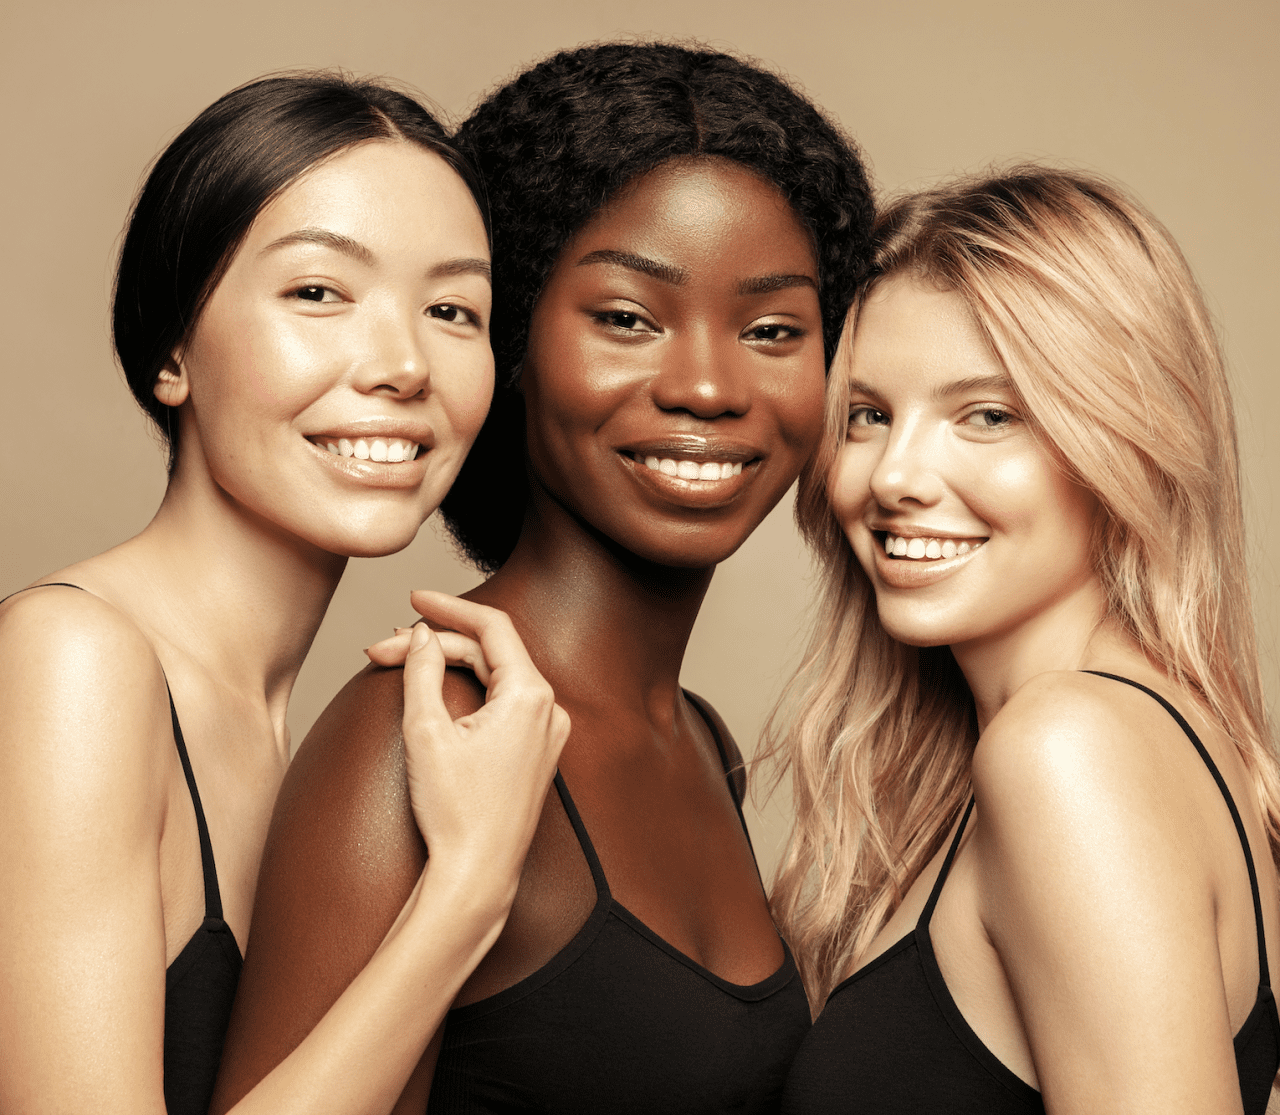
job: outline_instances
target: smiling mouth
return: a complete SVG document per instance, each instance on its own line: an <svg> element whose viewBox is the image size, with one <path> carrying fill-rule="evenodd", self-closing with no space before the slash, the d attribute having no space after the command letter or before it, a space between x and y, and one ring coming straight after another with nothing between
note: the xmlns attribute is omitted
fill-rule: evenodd
<svg viewBox="0 0 1280 1115"><path fill-rule="evenodd" d="M946 560L969 553L985 543L985 538L958 539L937 537L904 537L885 531L875 531L875 535L879 540L889 558L924 562Z"/></svg>
<svg viewBox="0 0 1280 1115"><path fill-rule="evenodd" d="M670 456L660 456L638 452L623 452L625 456L647 469L669 477L692 482L714 482L724 480L742 474L744 461L715 461L678 455Z"/></svg>
<svg viewBox="0 0 1280 1115"><path fill-rule="evenodd" d="M385 437L333 438L320 436L306 439L333 455L377 462L398 463L413 461L420 451L420 444L406 439Z"/></svg>

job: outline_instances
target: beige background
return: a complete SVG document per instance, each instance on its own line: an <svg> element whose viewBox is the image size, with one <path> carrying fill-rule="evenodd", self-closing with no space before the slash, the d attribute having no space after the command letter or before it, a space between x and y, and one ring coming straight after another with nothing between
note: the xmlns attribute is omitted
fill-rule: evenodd
<svg viewBox="0 0 1280 1115"><path fill-rule="evenodd" d="M220 3L131 0L22 3L0 0L0 74L3 127L0 408L0 593L126 537L144 526L163 493L162 460L112 361L106 303L119 231L144 167L194 114L230 87L275 68L325 66L393 76L418 86L449 114L464 115L481 91L553 48L622 35L693 36L758 58L788 73L862 142L881 190L891 191L1014 157L1050 159L1107 173L1125 182L1173 229L1206 289L1226 340L1240 413L1250 549L1268 685L1273 709L1280 690L1277 651L1280 442L1266 432L1280 406L1277 376L1280 291L1280 7L1272 0L996 0L821 3L811 0L654 0L633 6L585 0L442 3L437 0L224 0ZM809 571L789 522L789 501L719 573L690 648L684 683L714 700L748 751L795 649ZM410 549L393 558L353 562L296 688L291 722L298 741L329 697L362 662L361 649L405 616L411 585L460 591L475 581L430 525ZM762 861L772 863L783 832L783 809L777 806L752 820Z"/></svg>

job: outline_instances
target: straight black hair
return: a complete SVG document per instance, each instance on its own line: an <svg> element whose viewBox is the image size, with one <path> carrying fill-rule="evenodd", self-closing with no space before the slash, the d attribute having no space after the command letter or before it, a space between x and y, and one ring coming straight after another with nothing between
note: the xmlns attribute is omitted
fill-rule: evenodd
<svg viewBox="0 0 1280 1115"><path fill-rule="evenodd" d="M354 145L371 140L404 140L438 154L459 174L477 201L488 232L490 219L478 178L467 159L456 150L443 126L414 98L383 83L329 72L302 72L263 78L234 89L203 110L158 157L135 202L121 250L114 284L113 335L115 348L132 393L166 440L170 473L177 458L177 426L171 422L171 409L156 398L153 389L166 362L188 341L201 312L261 209L310 167Z"/></svg>

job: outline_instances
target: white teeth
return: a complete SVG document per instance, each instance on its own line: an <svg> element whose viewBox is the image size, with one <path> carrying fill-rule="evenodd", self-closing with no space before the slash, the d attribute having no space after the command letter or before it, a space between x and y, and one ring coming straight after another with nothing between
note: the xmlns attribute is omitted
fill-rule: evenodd
<svg viewBox="0 0 1280 1115"><path fill-rule="evenodd" d="M642 461L649 470L659 471L666 475L688 480L717 481L741 474L743 466L741 462L709 462L701 463L691 460L677 460L670 458L659 458L655 456L645 456Z"/></svg>
<svg viewBox="0 0 1280 1115"><path fill-rule="evenodd" d="M884 540L884 548L887 555L914 560L946 560L966 554L982 545L983 539L971 544L965 540L958 543L952 539L913 537L909 539L886 532Z"/></svg>
<svg viewBox="0 0 1280 1115"><path fill-rule="evenodd" d="M418 454L420 445L407 439L395 438L352 439L341 438L323 442L323 447L331 454L344 457L379 462L400 463L414 460Z"/></svg>

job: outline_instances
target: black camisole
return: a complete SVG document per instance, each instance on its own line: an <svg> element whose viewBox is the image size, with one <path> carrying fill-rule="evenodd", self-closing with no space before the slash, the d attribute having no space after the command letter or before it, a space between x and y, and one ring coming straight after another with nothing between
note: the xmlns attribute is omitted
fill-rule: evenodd
<svg viewBox="0 0 1280 1115"><path fill-rule="evenodd" d="M949 992L932 947L928 925L975 803L971 799L915 930L836 987L797 1056L787 1082L782 1111L787 1115L814 1115L855 1111L887 1115L941 1112L980 1115L1028 1115L1045 1112L1041 1095L996 1058L967 1023ZM1270 985L1260 896L1252 854L1239 812L1217 767L1185 718L1160 695L1127 677L1088 671L1134 687L1150 695L1167 710L1195 746L1224 797L1239 836L1251 884L1257 933L1259 985L1253 1008L1233 1040L1245 1115L1263 1115L1280 1061L1280 1017Z"/></svg>
<svg viewBox="0 0 1280 1115"><path fill-rule="evenodd" d="M171 693L169 696L173 735L194 808L199 833L205 902L205 919L167 969L164 1024L164 1096L168 1115L207 1115L242 961L238 945L223 916L213 852L203 809ZM85 591L80 586L60 581L30 587L70 587Z"/></svg>
<svg viewBox="0 0 1280 1115"><path fill-rule="evenodd" d="M547 964L509 988L449 1012L427 1109L430 1115L491 1112L535 1112L655 1115L776 1112L787 1068L810 1023L808 1004L789 949L779 970L749 987L726 982L667 943L613 898L598 858L562 777L557 773L554 784L590 869L597 901L585 924ZM724 745L711 724L722 761L726 762ZM741 806L730 779L730 791L742 821Z"/></svg>

